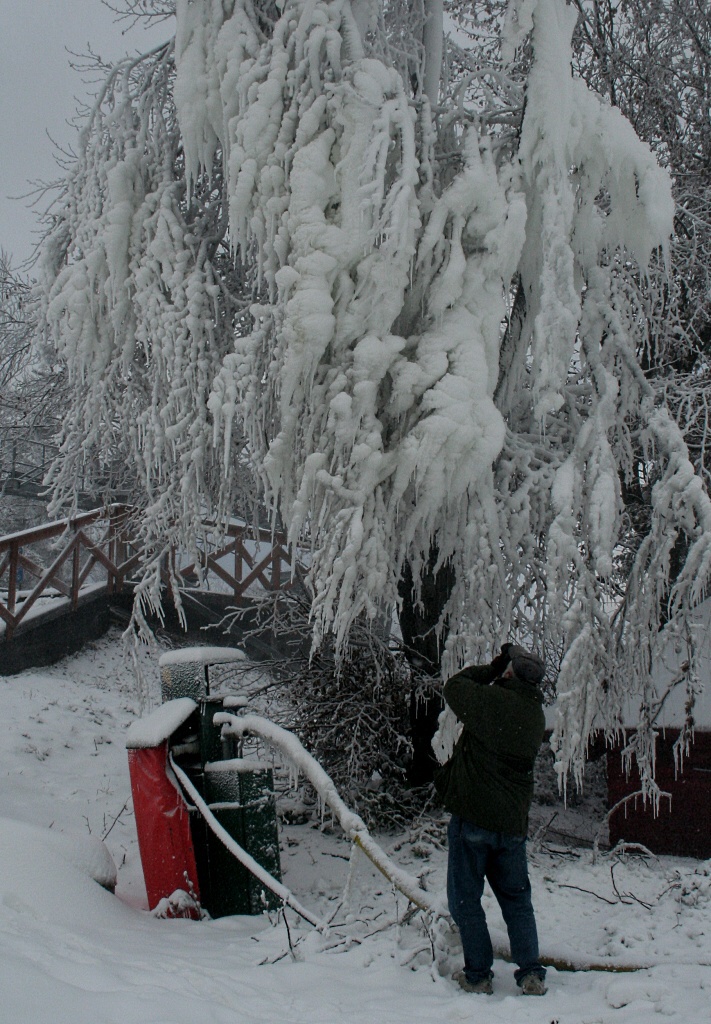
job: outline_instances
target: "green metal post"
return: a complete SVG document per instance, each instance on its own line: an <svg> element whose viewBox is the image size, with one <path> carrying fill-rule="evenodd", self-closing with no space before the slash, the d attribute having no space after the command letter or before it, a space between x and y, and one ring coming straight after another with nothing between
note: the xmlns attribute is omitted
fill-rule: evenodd
<svg viewBox="0 0 711 1024"><path fill-rule="evenodd" d="M223 710L223 697L203 697L199 699L200 719L200 753L202 764L223 760L223 746L221 738L221 729L213 724L214 715Z"/></svg>
<svg viewBox="0 0 711 1024"><path fill-rule="evenodd" d="M187 661L182 663L174 662L161 666L161 696L163 702L181 697L188 697L194 700L198 701L207 695L207 689L204 666L198 662Z"/></svg>
<svg viewBox="0 0 711 1024"><path fill-rule="evenodd" d="M207 908L213 917L252 913L250 899L250 873L227 849L221 841L208 829L207 853L210 882L210 904ZM221 825L240 845L244 846L244 814L241 806L240 795L239 773L221 768L230 762L219 762L207 766L203 777L206 802Z"/></svg>
<svg viewBox="0 0 711 1024"><path fill-rule="evenodd" d="M249 768L249 760L243 760L244 769L240 773L240 792L244 813L244 847L251 856L277 880L281 880L279 843L272 769L265 766ZM266 909L275 909L279 904L278 898L261 884L256 877L250 874L250 898L251 912L256 915Z"/></svg>

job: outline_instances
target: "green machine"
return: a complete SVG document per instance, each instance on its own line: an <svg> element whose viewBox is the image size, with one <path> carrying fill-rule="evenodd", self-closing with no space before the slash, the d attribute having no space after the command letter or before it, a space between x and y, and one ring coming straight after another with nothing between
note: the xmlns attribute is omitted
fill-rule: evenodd
<svg viewBox="0 0 711 1024"><path fill-rule="evenodd" d="M169 659L161 658L161 672L164 700L190 696L199 706L174 738L172 752L175 762L186 774L220 825L249 855L277 881L281 880L278 831L272 768L269 764L245 753L241 743L230 737L223 740L220 727L214 724L214 715L224 710L223 697L209 694L209 660L219 648L187 648L185 660L180 659L181 651L170 652ZM280 905L279 899L245 867L234 856L212 830L208 821L194 808L190 820L202 905L213 918L235 914L257 914ZM226 652L213 663L224 663L230 656Z"/></svg>

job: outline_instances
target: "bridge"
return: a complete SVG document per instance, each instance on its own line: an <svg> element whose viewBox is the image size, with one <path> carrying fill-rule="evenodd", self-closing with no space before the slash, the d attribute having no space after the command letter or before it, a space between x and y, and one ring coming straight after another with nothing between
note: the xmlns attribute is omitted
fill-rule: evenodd
<svg viewBox="0 0 711 1024"><path fill-rule="evenodd" d="M128 506L116 504L0 537L0 673L13 672L10 650L16 640L33 635L37 643L48 623L75 618L87 607L101 601L106 608L113 602L125 608L130 604L144 556L132 528L135 510ZM289 589L297 580L284 537L234 521L223 527L206 520L200 542L201 558L196 562L175 548L165 556L160 575L167 587L171 576L177 578L182 597L202 605L213 597L213 607L250 606L256 597Z"/></svg>

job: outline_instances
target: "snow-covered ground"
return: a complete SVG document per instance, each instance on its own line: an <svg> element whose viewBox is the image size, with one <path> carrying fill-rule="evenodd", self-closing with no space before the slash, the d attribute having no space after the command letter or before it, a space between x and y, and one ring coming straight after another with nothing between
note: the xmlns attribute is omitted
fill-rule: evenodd
<svg viewBox="0 0 711 1024"><path fill-rule="evenodd" d="M450 978L460 962L454 939L441 925L429 932L419 913L408 919L406 906L358 853L345 902L350 850L342 835L315 820L281 826L284 880L301 902L319 915L334 914L331 930L322 936L287 911L288 929L282 915L198 922L159 919L147 912L133 818L124 738L139 711L138 689L123 661L117 634L59 665L0 680L3 728L0 732L0 1017L9 1024L166 1024L400 1024L475 1021L485 1024L646 1024L660 1017L683 1024L711 1021L711 862L600 855L594 864L590 850L557 846L549 841L531 852L532 876L543 952L601 965L642 965L645 969L630 973L549 971L550 993L541 1000L518 995L510 964L497 960L494 997L463 994ZM432 828L380 839L390 854L410 872L422 876L433 893L444 886L446 856L437 841L440 831ZM119 871L116 896L101 888L87 872L99 868L102 836ZM157 653L144 658L154 703L159 701ZM495 939L505 946L500 918L490 896L485 897Z"/></svg>

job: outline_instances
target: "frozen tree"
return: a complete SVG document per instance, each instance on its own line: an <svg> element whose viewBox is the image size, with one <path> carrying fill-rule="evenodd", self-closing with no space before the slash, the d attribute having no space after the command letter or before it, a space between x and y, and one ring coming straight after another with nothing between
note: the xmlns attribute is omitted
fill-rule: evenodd
<svg viewBox="0 0 711 1024"><path fill-rule="evenodd" d="M52 362L52 353L35 345L37 328L31 281L21 272L15 269L9 256L0 252L0 458L4 476L9 473L11 477L19 466L20 474L35 465L39 471L47 455L46 442L57 432L58 410L64 402L64 375Z"/></svg>
<svg viewBox="0 0 711 1024"><path fill-rule="evenodd" d="M45 286L40 298L44 320L52 330L59 358L67 369L72 396L61 430L61 456L54 471L55 508L75 502L79 483L90 467L125 464L129 478L121 483L137 510L133 529L144 548L145 572L135 609L140 624L144 608L161 612L161 586L167 572L173 585L170 549L177 544L197 557L203 519L212 513L221 522L247 497L238 432L227 445L231 455L226 471L214 453L207 398L247 305L242 268L233 259L227 242L222 161L218 160L190 191L186 180L185 159L173 99L175 72L172 42L105 70L105 81L79 135L79 156L48 216L51 222L38 269Z"/></svg>
<svg viewBox="0 0 711 1024"><path fill-rule="evenodd" d="M29 282L20 274L13 270L11 258L5 252L0 252L0 387L5 400L31 361L31 342L34 331L34 322L30 311L31 299Z"/></svg>
<svg viewBox="0 0 711 1024"><path fill-rule="evenodd" d="M3 422L27 423L28 427L47 425L56 417L56 406L60 403L63 381L61 372L57 373L52 364L52 351L35 344L38 328L32 281L23 273L15 268L10 257L5 252L0 252L0 412Z"/></svg>
<svg viewBox="0 0 711 1024"><path fill-rule="evenodd" d="M640 702L642 726L636 750L646 776L653 760L652 662L671 632L680 631L704 593L711 555L711 505L691 465L681 432L657 397L639 357L655 278L646 268L667 261L674 213L668 177L626 118L570 71L577 10L562 0L511 0L502 32L502 62L457 43L444 54L441 0L411 4L392 0L177 0L175 42L112 70L82 133L78 160L55 207L42 263L45 320L76 387L65 435L95 446L118 434L145 487L145 538L191 538L206 507L229 514L242 451L260 476L267 506L284 524L294 547L309 547L315 641L329 632L343 646L353 622L398 605L403 622L423 621L445 646L444 670L488 653L509 635L561 651L557 740L561 765L581 771L592 728L618 729L625 700ZM622 495L641 467L650 480L649 522L624 577L617 570L626 529ZM670 582L670 556L683 536L685 559ZM72 479L65 465L58 479L60 496Z"/></svg>
<svg viewBox="0 0 711 1024"><path fill-rule="evenodd" d="M639 334L638 359L657 394L657 401L668 406L682 431L693 464L707 487L710 468L708 450L709 347L711 340L711 136L708 114L711 74L711 13L707 5L693 0L576 0L580 15L573 39L573 66L585 81L622 110L671 176L675 210L675 228L671 243L671 275L656 260L646 273L644 331ZM625 576L633 555L646 537L650 522L650 502L657 469L641 445L635 451L636 469L622 484L626 528L621 568ZM682 530L669 554L669 579L671 587L687 556L691 538ZM693 692L687 695L687 722L679 746L683 749L693 726ZM650 718L656 713L652 702Z"/></svg>
<svg viewBox="0 0 711 1024"><path fill-rule="evenodd" d="M711 9L696 0L649 0L620 3L610 0L578 0L580 16L574 39L574 63L586 81L620 107L672 176L675 205L675 231L672 241L672 275L656 290L657 302L649 308L648 342L642 358L648 375L663 392L684 431L694 463L706 480L710 470L705 427L709 380L708 363L711 334L711 134L708 112L711 95Z"/></svg>
<svg viewBox="0 0 711 1024"><path fill-rule="evenodd" d="M706 363L711 335L711 177L708 170L711 157L711 133L708 114L711 71L711 10L697 0L633 0L623 3L618 0L575 0L581 14L574 38L574 64L586 81L619 107L671 174L676 205L674 236L672 242L673 272L667 288L660 295L654 332L654 349L648 353L648 364L668 376L670 371L685 373L698 361Z"/></svg>

